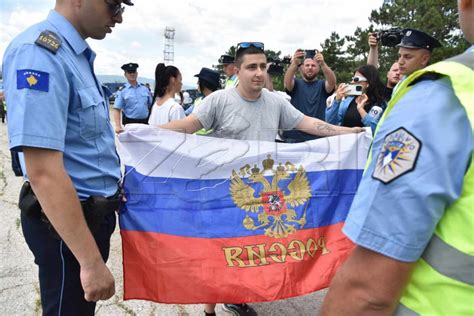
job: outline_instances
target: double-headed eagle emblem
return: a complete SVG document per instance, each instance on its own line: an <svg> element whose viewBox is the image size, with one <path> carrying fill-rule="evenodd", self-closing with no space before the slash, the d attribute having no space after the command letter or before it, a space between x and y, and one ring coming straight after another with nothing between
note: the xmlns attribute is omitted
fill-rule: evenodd
<svg viewBox="0 0 474 316"><path fill-rule="evenodd" d="M256 165L252 168L248 165L241 168L239 174L233 169L230 187L231 196L236 205L247 212L255 213L259 213L257 217L257 223L247 214L243 221L244 227L249 230L255 230L263 227L266 235L272 237L279 238L286 237L296 231L295 225L299 224L301 230L306 223L306 206L303 214L298 220L296 211L292 208L305 204L311 196L311 192L308 179L302 166L296 168L291 162L286 162L285 165L280 164L274 169L274 161L269 154L266 160L262 161L263 169L262 171ZM294 176L286 188L279 188L279 181L291 179L292 174ZM255 187L261 187L261 189L257 196Z"/></svg>

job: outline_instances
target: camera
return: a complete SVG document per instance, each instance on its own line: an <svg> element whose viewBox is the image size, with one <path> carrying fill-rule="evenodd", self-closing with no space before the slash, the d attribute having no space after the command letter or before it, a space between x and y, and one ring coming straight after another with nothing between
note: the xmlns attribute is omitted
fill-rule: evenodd
<svg viewBox="0 0 474 316"><path fill-rule="evenodd" d="M388 30L379 31L376 38L380 40L382 46L393 47L394 47L400 43L404 35L404 31L402 29L398 28L392 28Z"/></svg>
<svg viewBox="0 0 474 316"><path fill-rule="evenodd" d="M307 58L313 59L318 52L316 49L305 49L304 52L305 52L304 59L308 59Z"/></svg>
<svg viewBox="0 0 474 316"><path fill-rule="evenodd" d="M270 76L275 76L282 75L283 73L284 68L283 64L289 65L291 62L291 58L290 56L286 56L281 59L277 57L278 58L272 59L274 58L268 58L268 63L271 63L267 71Z"/></svg>
<svg viewBox="0 0 474 316"><path fill-rule="evenodd" d="M363 89L362 85L352 84L348 84L346 88L346 94L349 95L362 95L363 91Z"/></svg>

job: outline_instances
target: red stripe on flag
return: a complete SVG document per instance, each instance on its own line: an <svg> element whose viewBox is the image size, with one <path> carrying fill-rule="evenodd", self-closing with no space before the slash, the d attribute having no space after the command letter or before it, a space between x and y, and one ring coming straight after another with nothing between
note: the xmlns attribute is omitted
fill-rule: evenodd
<svg viewBox="0 0 474 316"><path fill-rule="evenodd" d="M337 269L354 245L341 233L342 223L314 229L299 230L285 238L274 238L266 236L259 236L232 238L217 238L211 239L182 237L153 233L122 230L124 277L124 299L142 299L165 303L232 303L272 301L307 294L328 286Z"/></svg>

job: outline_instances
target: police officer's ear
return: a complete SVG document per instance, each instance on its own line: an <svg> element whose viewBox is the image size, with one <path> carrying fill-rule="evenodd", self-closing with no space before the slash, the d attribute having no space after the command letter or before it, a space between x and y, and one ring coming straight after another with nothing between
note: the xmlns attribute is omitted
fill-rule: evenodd
<svg viewBox="0 0 474 316"><path fill-rule="evenodd" d="M421 63L424 66L422 67L426 67L428 64L431 57L431 53L427 50L426 49L422 56Z"/></svg>

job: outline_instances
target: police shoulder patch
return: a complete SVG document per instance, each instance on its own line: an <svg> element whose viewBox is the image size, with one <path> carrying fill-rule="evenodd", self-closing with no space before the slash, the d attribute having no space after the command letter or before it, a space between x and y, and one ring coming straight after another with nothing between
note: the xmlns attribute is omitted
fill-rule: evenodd
<svg viewBox="0 0 474 316"><path fill-rule="evenodd" d="M47 92L49 91L49 73L31 69L22 69L17 71L17 89L29 89Z"/></svg>
<svg viewBox="0 0 474 316"><path fill-rule="evenodd" d="M372 177L381 181L382 183L387 184L405 174L415 169L416 162L422 145L418 139L404 128L400 128L386 135L380 154L377 159Z"/></svg>
<svg viewBox="0 0 474 316"><path fill-rule="evenodd" d="M47 30L42 32L36 40L35 43L36 44L48 50L54 54L56 54L61 45L62 41L58 35L51 31Z"/></svg>

